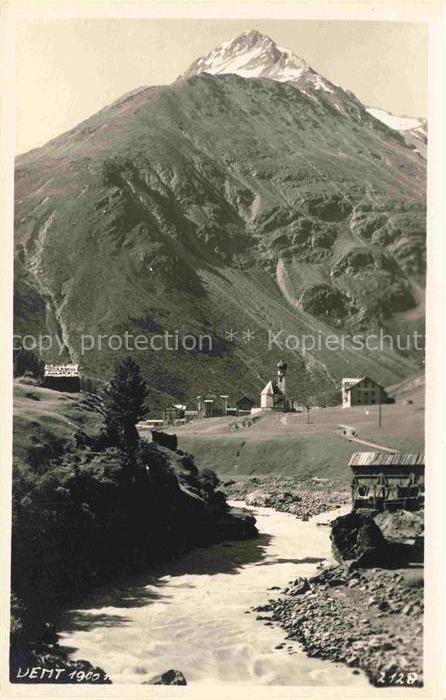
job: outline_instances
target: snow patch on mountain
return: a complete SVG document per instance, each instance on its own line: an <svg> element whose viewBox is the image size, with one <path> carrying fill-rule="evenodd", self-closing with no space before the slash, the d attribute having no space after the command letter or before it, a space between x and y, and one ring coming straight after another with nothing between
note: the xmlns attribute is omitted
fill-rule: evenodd
<svg viewBox="0 0 446 700"><path fill-rule="evenodd" d="M312 81L313 87L317 90L321 90L321 89L325 91L333 94L334 90L329 86L331 85L318 74L316 72Z"/></svg>
<svg viewBox="0 0 446 700"><path fill-rule="evenodd" d="M415 130L427 136L425 121L415 118L395 115L382 109L376 108L367 108L367 112L377 119L396 131L402 131Z"/></svg>
<svg viewBox="0 0 446 700"><path fill-rule="evenodd" d="M244 33L231 41L225 42L194 62L190 68L180 78L187 78L202 73L215 74L235 74L247 78L268 78L281 82L297 82L307 73L310 77L310 81L316 90L322 89L328 92L333 92L332 86L326 79L314 72L308 64L298 56L279 46L269 37L254 30Z"/></svg>

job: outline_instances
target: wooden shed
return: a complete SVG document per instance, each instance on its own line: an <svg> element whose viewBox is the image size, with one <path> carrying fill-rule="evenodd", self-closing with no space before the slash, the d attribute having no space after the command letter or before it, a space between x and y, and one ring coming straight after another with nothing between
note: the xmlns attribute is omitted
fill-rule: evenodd
<svg viewBox="0 0 446 700"><path fill-rule="evenodd" d="M236 407L238 411L243 412L250 412L253 407L255 406L255 402L250 398L246 396L242 396L236 403Z"/></svg>
<svg viewBox="0 0 446 700"><path fill-rule="evenodd" d="M416 510L424 505L424 478L425 466L424 453L357 452L352 455L349 465L353 472L352 485L352 496L353 508L371 508L381 510L385 509L400 508Z"/></svg>

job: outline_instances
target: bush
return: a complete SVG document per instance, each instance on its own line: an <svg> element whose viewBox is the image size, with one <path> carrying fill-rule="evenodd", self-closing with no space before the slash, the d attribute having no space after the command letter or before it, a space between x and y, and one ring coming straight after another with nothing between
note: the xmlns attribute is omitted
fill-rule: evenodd
<svg viewBox="0 0 446 700"><path fill-rule="evenodd" d="M204 469L199 473L198 478L201 488L208 493L210 493L216 489L220 483L220 480L217 475L213 470L209 469Z"/></svg>
<svg viewBox="0 0 446 700"><path fill-rule="evenodd" d="M31 350L26 350L22 348L13 352L13 371L15 377L24 376L31 376L37 379L43 378L44 366L44 362Z"/></svg>

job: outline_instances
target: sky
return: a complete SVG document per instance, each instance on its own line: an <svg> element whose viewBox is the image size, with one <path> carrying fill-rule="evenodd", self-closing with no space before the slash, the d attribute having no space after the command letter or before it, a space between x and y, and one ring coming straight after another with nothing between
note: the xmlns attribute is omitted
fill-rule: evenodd
<svg viewBox="0 0 446 700"><path fill-rule="evenodd" d="M427 55L428 33L426 25L400 22L363 22L357 21L185 19L29 19L20 21L17 27L15 72L16 78L16 153L22 153L41 145L85 119L122 95L140 86L168 84L185 71L194 60L224 41L230 40L245 31L255 29L271 37L276 43L303 58L317 71L336 84L352 91L366 106L379 107L400 115L419 117L427 117Z"/></svg>

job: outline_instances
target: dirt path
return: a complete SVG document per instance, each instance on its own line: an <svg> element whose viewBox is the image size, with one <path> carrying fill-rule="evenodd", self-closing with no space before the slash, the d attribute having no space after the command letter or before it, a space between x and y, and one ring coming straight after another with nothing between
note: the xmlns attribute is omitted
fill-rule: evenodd
<svg viewBox="0 0 446 700"><path fill-rule="evenodd" d="M353 442L371 447L376 449L380 451L384 451L397 454L398 450L371 442L359 438L347 437L348 441Z"/></svg>

